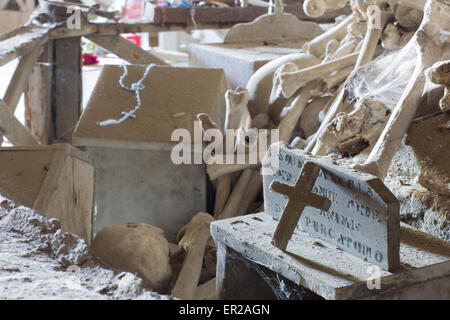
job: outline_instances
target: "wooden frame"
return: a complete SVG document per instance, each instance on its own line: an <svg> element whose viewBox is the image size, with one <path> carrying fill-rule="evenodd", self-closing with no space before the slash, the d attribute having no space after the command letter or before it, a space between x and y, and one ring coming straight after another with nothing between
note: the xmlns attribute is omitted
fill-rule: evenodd
<svg viewBox="0 0 450 320"><path fill-rule="evenodd" d="M69 58L70 62L61 61L70 57L74 57L74 51L81 52L80 43L80 37L86 37L111 52L130 63L148 63L165 64L163 60L121 38L119 34L141 32L156 33L166 31L189 31L195 29L210 29L229 28L237 23L250 21L266 12L267 8L199 8L188 12L189 19L186 18L186 11L176 9L172 12L182 12L182 19L177 18L173 20L164 17L165 10L161 11L155 7L155 16L149 20L132 21L122 20L115 22L98 23L89 21L86 13L82 12L82 23L80 29L69 29L64 22L66 17L59 22L50 26L37 25L30 23L0 35L0 66L1 66L19 57L19 64L8 87L5 95L0 102L0 135L7 137L9 141L15 145L33 145L39 142L47 144L59 140L71 142L71 133L77 122L81 112L81 71L79 59ZM74 83L70 94L65 94L57 88L67 87L67 83L60 83L53 81L51 87L50 102L42 104L42 98L47 95L33 94L35 100L28 98L27 103L39 105L44 109L45 116L56 123L42 125L45 129L53 132L39 132L37 140L14 116L14 111L21 96L27 89L28 80L41 81L57 78L62 72L65 76L69 75L70 81ZM55 54L51 57L53 65L51 73L41 77L37 76L32 76L34 67L40 56L41 51L47 52L48 60L48 50L41 49L51 43ZM306 18L302 10L286 6L287 13L293 10L299 18ZM343 12L336 12L321 18L318 22L329 21ZM45 86L42 82L35 83L35 87ZM35 112L38 107L33 107ZM58 56L63 58L58 60Z"/></svg>

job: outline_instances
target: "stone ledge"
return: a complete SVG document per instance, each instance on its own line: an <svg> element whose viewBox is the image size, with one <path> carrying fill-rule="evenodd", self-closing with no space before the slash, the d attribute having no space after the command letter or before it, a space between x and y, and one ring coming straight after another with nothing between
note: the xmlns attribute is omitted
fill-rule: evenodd
<svg viewBox="0 0 450 320"><path fill-rule="evenodd" d="M240 253L247 259L262 265L296 283L327 299L352 299L383 298L394 293L398 296L408 296L408 291L413 290L422 298L450 299L450 245L402 223L400 234L400 255L401 267L393 273L379 269L380 289L371 290L367 288L367 280L373 277L368 271L376 267L373 265L303 232L297 228L288 246L286 253L271 245L272 236L278 221L274 218L264 213L250 215L218 221L211 224L211 234L216 242L220 242ZM434 296L430 296L430 290L422 291L429 293L422 297L421 288L432 282L440 283L439 291L434 291Z"/></svg>

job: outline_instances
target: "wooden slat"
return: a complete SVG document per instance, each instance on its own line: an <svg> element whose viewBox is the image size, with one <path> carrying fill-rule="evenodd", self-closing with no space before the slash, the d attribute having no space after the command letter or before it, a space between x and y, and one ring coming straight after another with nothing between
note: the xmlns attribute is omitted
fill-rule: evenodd
<svg viewBox="0 0 450 320"><path fill-rule="evenodd" d="M0 100L0 128L3 136L7 137L10 142L15 145L33 145L37 144L36 140L32 136L27 128L26 128L15 118L7 104L2 100Z"/></svg>
<svg viewBox="0 0 450 320"><path fill-rule="evenodd" d="M62 162L66 156L64 151L59 150L55 150L53 156L52 161L48 169L48 171L45 177L38 195L35 200L32 208L42 214L45 213L47 207L52 193L52 189L54 186L59 175L59 173L63 164Z"/></svg>
<svg viewBox="0 0 450 320"><path fill-rule="evenodd" d="M42 47L39 46L25 56L22 57L15 71L11 81L8 87L3 99L7 105L11 108L11 110L14 114L14 112L22 94L27 86L27 82L35 64L41 52Z"/></svg>
<svg viewBox="0 0 450 320"><path fill-rule="evenodd" d="M42 144L52 144L54 137L54 133L52 121L51 100L51 96L53 60L53 41L50 41L43 45L43 51L36 64L35 64L32 72L28 79L28 85L25 92L25 111L26 125L29 129L32 135Z"/></svg>
<svg viewBox="0 0 450 320"><path fill-rule="evenodd" d="M140 64L149 64L154 63L160 65L167 65L167 63L150 53L144 50L127 40L118 35L106 36L100 36L88 36L87 38L92 41L96 43L105 49L115 54L121 58L131 63Z"/></svg>
<svg viewBox="0 0 450 320"><path fill-rule="evenodd" d="M175 24L183 24L187 25L194 24L214 24L218 25L225 24L233 24L246 22L250 22L258 17L267 13L268 9L265 7L245 7L215 8L197 8L193 9L185 8L161 8L154 6L152 8L153 12L151 15L151 23L162 25ZM347 7L343 9L331 11L318 18L312 18L306 15L301 4L299 5L290 5L284 6L284 12L293 14L299 19L307 21L313 21L321 23L333 22L336 17L343 14L349 14L351 10Z"/></svg>
<svg viewBox="0 0 450 320"><path fill-rule="evenodd" d="M18 57L26 55L33 50L35 46L44 44L48 40L54 39L76 37L95 34L102 35L117 35L121 33L140 32L154 32L201 29L212 29L229 28L237 23L248 22L267 12L267 8L255 7L248 7L244 8L197 8L193 10L184 8L156 8L154 20L146 19L134 21L122 20L118 22L96 23L90 23L83 25L81 29L69 29L64 25L50 27L34 26L23 26L6 33L0 36L0 66ZM293 6L286 5L284 9L286 13L292 13L300 19L318 22L333 22L335 17L344 14L349 14L351 10L347 7L343 9L332 11L318 18L311 18L305 15L301 5Z"/></svg>
<svg viewBox="0 0 450 320"><path fill-rule="evenodd" d="M6 33L0 36L0 66L5 64L11 61L16 58L26 55L34 50L39 46L45 43L48 38L47 33L50 28L38 27L23 26Z"/></svg>

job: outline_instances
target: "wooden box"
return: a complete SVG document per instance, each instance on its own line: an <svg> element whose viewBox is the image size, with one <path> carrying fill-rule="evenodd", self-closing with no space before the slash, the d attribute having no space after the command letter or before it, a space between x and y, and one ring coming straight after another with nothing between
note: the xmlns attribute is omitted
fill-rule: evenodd
<svg viewBox="0 0 450 320"><path fill-rule="evenodd" d="M102 127L96 123L111 118L121 118L121 112L131 110L137 102L134 93L122 89L118 82L123 72L122 66L104 66L87 106L76 127L73 136L73 144L85 147L86 151L95 157L96 173L96 214L94 222L94 234L107 226L120 223L135 222L145 223L162 228L169 240L175 241L176 232L198 212L206 210L206 186L207 180L204 164L174 164L171 159L171 150L178 142L171 141L172 132L176 129L187 129L193 142L195 130L202 130L194 122L198 113L208 113L219 126L223 127L226 107L225 100L225 93L229 85L222 70L201 68L176 68L164 66L154 66L142 83L144 87L141 93L142 105L136 113L136 118L130 118L121 123ZM130 65L124 83L128 85L140 79L147 67L143 65Z"/></svg>
<svg viewBox="0 0 450 320"><path fill-rule="evenodd" d="M269 62L284 55L295 53L299 51L305 41L298 40L296 41L269 41L271 42L259 41L232 43L210 44L190 44L188 49L190 64L194 66L199 66L211 68L223 68L229 82L233 89L239 86L246 87L249 79L260 67Z"/></svg>
<svg viewBox="0 0 450 320"><path fill-rule="evenodd" d="M60 220L63 231L73 233L85 239L89 244L91 237L94 188L94 171L93 160L85 153L67 144L57 144L49 146L15 147L0 148L0 193L18 205L22 205L33 209L40 214L47 218L56 218Z"/></svg>

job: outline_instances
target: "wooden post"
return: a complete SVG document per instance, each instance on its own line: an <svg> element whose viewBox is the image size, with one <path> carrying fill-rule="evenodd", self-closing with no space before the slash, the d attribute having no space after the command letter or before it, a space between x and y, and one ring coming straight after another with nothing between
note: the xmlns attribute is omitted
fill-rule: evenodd
<svg viewBox="0 0 450 320"><path fill-rule="evenodd" d="M71 142L72 137L72 133L81 114L82 88L82 79L81 68L82 64L81 57L81 37L67 38L54 40L54 53L53 62L54 60L52 83L52 117L54 129L55 140L59 140Z"/></svg>
<svg viewBox="0 0 450 320"><path fill-rule="evenodd" d="M42 53L34 67L32 72L28 79L28 85L24 93L25 95L25 115L26 125L34 137L42 144L51 144L54 138L51 111L52 68L53 56L53 42L49 42L43 45Z"/></svg>

